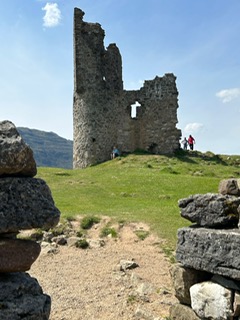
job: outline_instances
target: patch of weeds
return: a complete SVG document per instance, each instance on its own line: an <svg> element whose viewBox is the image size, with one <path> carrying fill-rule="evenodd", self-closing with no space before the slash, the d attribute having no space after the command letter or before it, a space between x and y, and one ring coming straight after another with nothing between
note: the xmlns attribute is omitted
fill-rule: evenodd
<svg viewBox="0 0 240 320"><path fill-rule="evenodd" d="M65 217L66 221L71 222L76 220L75 217L74 217L70 215L71 216L67 216L66 219Z"/></svg>
<svg viewBox="0 0 240 320"><path fill-rule="evenodd" d="M123 228L126 222L126 221L122 219L118 221L119 227L122 228Z"/></svg>
<svg viewBox="0 0 240 320"><path fill-rule="evenodd" d="M141 230L137 230L134 232L140 240L145 240L149 235L150 234L149 231Z"/></svg>
<svg viewBox="0 0 240 320"><path fill-rule="evenodd" d="M121 192L120 195L120 196L125 197L136 197L136 194L134 193Z"/></svg>
<svg viewBox="0 0 240 320"><path fill-rule="evenodd" d="M32 233L26 234L22 233L18 233L16 236L17 239L25 240L29 240L38 241L42 240L43 236L43 230L41 229L36 229L31 232Z"/></svg>
<svg viewBox="0 0 240 320"><path fill-rule="evenodd" d="M146 168L152 169L154 167L149 163L147 163L146 166Z"/></svg>
<svg viewBox="0 0 240 320"><path fill-rule="evenodd" d="M83 218L80 225L82 229L89 229L95 224L99 223L101 219L99 217L93 216L87 216Z"/></svg>
<svg viewBox="0 0 240 320"><path fill-rule="evenodd" d="M32 234L31 232L30 238L33 240L38 241L42 240L43 236L43 230L41 229L36 229Z"/></svg>
<svg viewBox="0 0 240 320"><path fill-rule="evenodd" d="M89 244L86 239L81 239L77 241L75 245L77 248L85 249L89 247Z"/></svg>
<svg viewBox="0 0 240 320"><path fill-rule="evenodd" d="M171 197L170 195L162 195L164 194L160 195L159 194L158 198L163 200L167 200L172 198Z"/></svg>
<svg viewBox="0 0 240 320"><path fill-rule="evenodd" d="M137 301L137 297L136 296L132 294L133 295L129 295L127 299L127 303L132 304Z"/></svg>
<svg viewBox="0 0 240 320"><path fill-rule="evenodd" d="M31 235L25 235L20 233L16 235L16 239L25 240L33 240L31 237Z"/></svg>
<svg viewBox="0 0 240 320"><path fill-rule="evenodd" d="M77 237L85 237L86 235L86 234L85 230L78 230L76 233Z"/></svg>
<svg viewBox="0 0 240 320"><path fill-rule="evenodd" d="M166 246L163 246L162 248L163 252L165 255L169 260L173 265L176 261L174 254L174 253L173 249L170 248Z"/></svg>
<svg viewBox="0 0 240 320"><path fill-rule="evenodd" d="M100 233L100 237L106 237L110 235L112 236L110 237L117 238L117 231L115 229L108 226L106 226L102 228Z"/></svg>
<svg viewBox="0 0 240 320"><path fill-rule="evenodd" d="M55 175L58 176L70 176L70 174L66 172L56 172Z"/></svg>
<svg viewBox="0 0 240 320"><path fill-rule="evenodd" d="M169 166L164 168L161 170L161 173L176 174L178 174L178 172L173 169L173 168Z"/></svg>
<svg viewBox="0 0 240 320"><path fill-rule="evenodd" d="M58 225L53 228L49 230L54 236L58 236L64 234L68 234L71 228L70 222L66 220L63 220L65 221L59 223Z"/></svg>
<svg viewBox="0 0 240 320"><path fill-rule="evenodd" d="M126 220L122 219L121 218L118 222L119 224L124 225L126 222Z"/></svg>

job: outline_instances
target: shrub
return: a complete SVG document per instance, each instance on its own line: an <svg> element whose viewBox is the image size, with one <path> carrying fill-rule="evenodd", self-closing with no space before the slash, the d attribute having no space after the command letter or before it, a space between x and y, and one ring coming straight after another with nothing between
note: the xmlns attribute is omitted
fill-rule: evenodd
<svg viewBox="0 0 240 320"><path fill-rule="evenodd" d="M110 235L114 238L118 237L117 236L117 233L115 229L108 226L104 226L106 227L102 228L100 235L102 237L108 237L106 236Z"/></svg>
<svg viewBox="0 0 240 320"><path fill-rule="evenodd" d="M144 240L148 235L149 237L149 231L140 230L136 230L135 233L138 237L140 240Z"/></svg>
<svg viewBox="0 0 240 320"><path fill-rule="evenodd" d="M95 224L100 222L100 218L95 216L87 216L83 218L81 222L81 224L80 224L82 229L89 229Z"/></svg>
<svg viewBox="0 0 240 320"><path fill-rule="evenodd" d="M162 248L163 252L165 255L169 260L173 265L176 261L174 254L173 249L172 249L167 246L163 246Z"/></svg>
<svg viewBox="0 0 240 320"><path fill-rule="evenodd" d="M89 244L86 239L81 239L77 241L75 245L77 248L85 249L89 247Z"/></svg>
<svg viewBox="0 0 240 320"><path fill-rule="evenodd" d="M85 236L85 232L82 230L80 230L76 232L77 237L81 237L80 238Z"/></svg>

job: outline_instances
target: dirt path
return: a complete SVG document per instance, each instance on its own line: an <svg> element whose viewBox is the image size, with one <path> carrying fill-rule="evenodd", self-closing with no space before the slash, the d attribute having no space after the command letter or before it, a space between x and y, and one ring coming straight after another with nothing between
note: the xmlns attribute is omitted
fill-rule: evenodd
<svg viewBox="0 0 240 320"><path fill-rule="evenodd" d="M97 247L83 250L75 247L63 246L58 247L58 253L48 253L44 250L29 272L31 276L36 277L44 292L52 297L51 320L125 320L136 319L154 320L167 318L170 305L176 302L173 291L169 271L171 265L168 259L164 255L161 249L161 240L151 235L144 240L140 240L133 231L148 227L137 224L129 224L118 230L118 239L106 238L104 247ZM139 266L133 269L121 271L119 266L120 260L134 260ZM100 225L95 227L89 234L90 239L98 239Z"/></svg>

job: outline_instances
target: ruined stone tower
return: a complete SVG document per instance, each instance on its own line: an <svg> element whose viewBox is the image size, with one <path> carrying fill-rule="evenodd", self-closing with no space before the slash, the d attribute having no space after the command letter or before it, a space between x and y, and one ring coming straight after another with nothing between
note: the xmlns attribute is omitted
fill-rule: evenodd
<svg viewBox="0 0 240 320"><path fill-rule="evenodd" d="M99 23L88 23L83 21L84 12L76 7L74 13L74 106L73 110L74 138L73 168L83 168L90 165L109 160L111 151L115 144L122 153L128 153L140 149L157 154L173 154L179 147L179 140L181 136L181 131L175 127L177 123L178 93L175 82L176 78L173 74L166 74L162 77L157 76L152 80L145 81L144 86L138 90L127 91L123 89L121 56L116 44L110 44L105 50L104 43L104 31ZM131 116L132 105L137 102L139 106L135 117Z"/></svg>

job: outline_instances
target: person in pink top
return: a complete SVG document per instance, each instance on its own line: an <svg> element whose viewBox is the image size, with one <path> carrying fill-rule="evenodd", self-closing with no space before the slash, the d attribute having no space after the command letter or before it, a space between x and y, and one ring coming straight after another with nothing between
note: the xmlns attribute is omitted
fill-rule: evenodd
<svg viewBox="0 0 240 320"><path fill-rule="evenodd" d="M193 135L189 135L188 142L190 149L191 150L195 149L194 148L195 140L192 136Z"/></svg>

